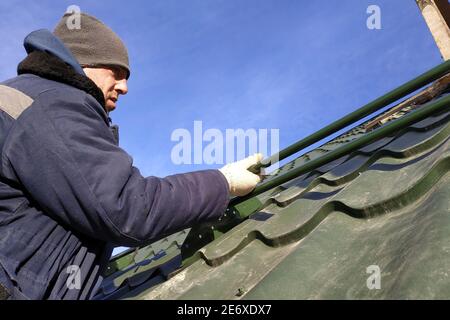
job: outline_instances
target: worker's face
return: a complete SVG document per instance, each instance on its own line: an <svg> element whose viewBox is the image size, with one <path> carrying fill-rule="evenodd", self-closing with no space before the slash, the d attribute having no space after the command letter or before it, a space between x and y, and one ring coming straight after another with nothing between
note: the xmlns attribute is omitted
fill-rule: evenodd
<svg viewBox="0 0 450 320"><path fill-rule="evenodd" d="M87 76L100 88L104 95L105 99L105 106L108 113L112 111L116 108L116 104L118 100L119 95L124 95L128 92L127 81L126 77L127 73L125 69L119 67L115 67L105 67L91 68L87 67L83 69Z"/></svg>

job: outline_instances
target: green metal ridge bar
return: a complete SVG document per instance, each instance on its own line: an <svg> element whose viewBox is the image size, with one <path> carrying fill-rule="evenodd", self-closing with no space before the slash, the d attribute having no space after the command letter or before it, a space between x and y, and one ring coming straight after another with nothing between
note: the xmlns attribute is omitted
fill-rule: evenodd
<svg viewBox="0 0 450 320"><path fill-rule="evenodd" d="M268 167L311 145L357 121L374 112L400 99L439 78L450 71L450 60L448 60L412 80L393 90L349 114L301 140L284 149L255 165L249 168L250 171L256 173L260 171L261 167Z"/></svg>
<svg viewBox="0 0 450 320"><path fill-rule="evenodd" d="M303 174L311 171L325 164L337 159L358 149L370 143L402 129L414 123L424 119L439 110L450 106L450 94L449 94L425 105L415 111L410 113L375 130L332 151L297 168L291 170L282 176L274 178L266 183L256 187L253 192L243 197L236 197L230 200L229 206L234 206L244 201L293 179Z"/></svg>

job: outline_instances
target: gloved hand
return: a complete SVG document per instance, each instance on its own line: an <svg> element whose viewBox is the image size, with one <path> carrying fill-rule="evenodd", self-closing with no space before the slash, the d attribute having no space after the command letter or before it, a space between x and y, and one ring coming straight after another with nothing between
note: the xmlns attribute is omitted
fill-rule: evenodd
<svg viewBox="0 0 450 320"><path fill-rule="evenodd" d="M236 196L243 196L251 192L255 188L256 184L261 181L261 176L254 174L247 170L251 166L258 163L263 159L263 155L260 153L254 155L236 162L228 164L218 170L226 177L230 188L231 195Z"/></svg>

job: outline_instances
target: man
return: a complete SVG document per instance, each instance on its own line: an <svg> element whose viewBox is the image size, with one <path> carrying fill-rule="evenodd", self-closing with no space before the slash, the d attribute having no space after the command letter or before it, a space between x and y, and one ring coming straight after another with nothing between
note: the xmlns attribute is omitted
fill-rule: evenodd
<svg viewBox="0 0 450 320"><path fill-rule="evenodd" d="M127 80L130 74L127 50L119 37L99 20L86 14L81 14L81 29L70 29L67 24L68 14L63 17L53 34L46 30L35 31L26 37L24 45L28 55L18 66L18 76L0 84L0 299L88 299L94 296L114 246L140 246L202 222L219 219L227 207L230 195L244 195L250 192L260 180L260 176L250 173L247 168L261 160L260 154L226 166L219 170L207 170L159 178L142 176L137 168L133 167L131 157L118 146L117 130L111 124L108 114L116 108L119 96L128 93ZM80 284L71 286L68 280L74 270L78 273Z"/></svg>

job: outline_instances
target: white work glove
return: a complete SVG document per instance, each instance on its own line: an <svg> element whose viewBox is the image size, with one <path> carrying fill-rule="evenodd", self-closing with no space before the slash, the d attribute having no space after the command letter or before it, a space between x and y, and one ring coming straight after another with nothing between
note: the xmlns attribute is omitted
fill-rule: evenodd
<svg viewBox="0 0 450 320"><path fill-rule="evenodd" d="M236 196L243 196L251 192L255 188L256 184L261 181L261 176L253 173L247 170L251 166L256 164L263 159L263 155L260 153L249 157L233 163L228 164L223 167L219 170L226 178L228 182L231 195Z"/></svg>

